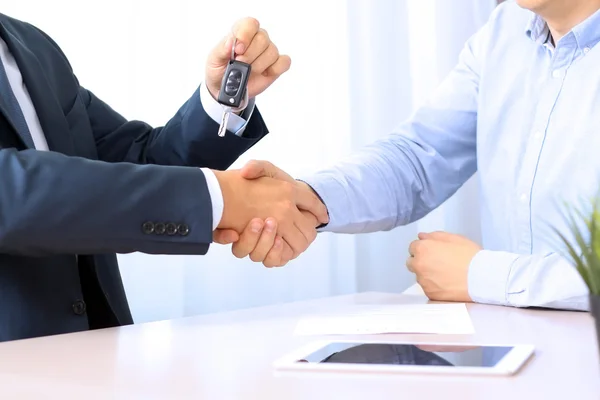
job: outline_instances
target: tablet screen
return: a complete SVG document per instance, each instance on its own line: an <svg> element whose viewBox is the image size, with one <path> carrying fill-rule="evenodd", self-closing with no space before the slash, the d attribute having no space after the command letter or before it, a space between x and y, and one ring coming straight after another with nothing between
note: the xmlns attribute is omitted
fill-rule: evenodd
<svg viewBox="0 0 600 400"><path fill-rule="evenodd" d="M513 347L446 345L396 344L374 343L332 343L297 361L299 362L322 363L378 364L383 365L412 365L462 367L494 367L507 354L511 351Z"/></svg>

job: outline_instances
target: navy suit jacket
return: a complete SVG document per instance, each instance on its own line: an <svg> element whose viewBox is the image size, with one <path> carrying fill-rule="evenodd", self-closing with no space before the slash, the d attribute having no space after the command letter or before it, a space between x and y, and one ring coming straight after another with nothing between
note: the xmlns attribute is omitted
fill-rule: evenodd
<svg viewBox="0 0 600 400"><path fill-rule="evenodd" d="M55 42L36 27L0 14L0 35L16 60L38 115L50 149L47 153L30 148L8 117L1 93L0 101L0 341L86 330L90 328L90 302L97 309L103 303L114 319L109 325L130 324L132 320L117 263L116 253L142 252L153 254L206 254L212 239L212 207L204 175L197 167L224 170L245 151L268 133L258 110L254 111L242 138L229 132L223 139L217 135L218 126L204 111L197 90L165 126L154 128L143 122L126 120L79 83L68 61Z"/></svg>

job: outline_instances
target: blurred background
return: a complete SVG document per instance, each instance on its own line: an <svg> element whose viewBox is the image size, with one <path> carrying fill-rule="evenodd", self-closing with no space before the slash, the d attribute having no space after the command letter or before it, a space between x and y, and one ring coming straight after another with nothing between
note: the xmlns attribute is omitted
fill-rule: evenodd
<svg viewBox="0 0 600 400"><path fill-rule="evenodd" d="M287 2L272 0L199 1L195 0L105 0L98 2L75 0L3 0L0 12L34 24L54 38L70 60L81 83L129 119L140 119L156 126L164 125L203 80L205 57L239 17L256 16L282 52L292 57L292 69L256 100L272 134L245 154L232 168L238 167L250 159L268 159L297 178L329 165L354 150L389 133L415 110L454 66L464 42L484 24L498 2L494 0L346 0ZM415 282L404 266L408 245L420 231L444 230L465 235L479 242L476 176L438 210L417 223L388 232L362 235L321 234L307 252L284 268L267 269L248 260L239 260L231 255L229 246L212 245L207 256L150 256L138 253L119 256L123 278L136 323L366 291L401 292Z"/></svg>

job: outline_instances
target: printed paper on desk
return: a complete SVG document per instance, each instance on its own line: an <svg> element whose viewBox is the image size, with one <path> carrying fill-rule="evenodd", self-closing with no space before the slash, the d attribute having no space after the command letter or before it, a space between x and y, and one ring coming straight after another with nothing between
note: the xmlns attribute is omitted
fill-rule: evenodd
<svg viewBox="0 0 600 400"><path fill-rule="evenodd" d="M436 304L365 306L361 306L348 312L328 315L318 315L306 317L299 321L295 331L295 335L345 335L368 334L399 333L455 334L474 334L474 329L466 305L462 304Z"/></svg>

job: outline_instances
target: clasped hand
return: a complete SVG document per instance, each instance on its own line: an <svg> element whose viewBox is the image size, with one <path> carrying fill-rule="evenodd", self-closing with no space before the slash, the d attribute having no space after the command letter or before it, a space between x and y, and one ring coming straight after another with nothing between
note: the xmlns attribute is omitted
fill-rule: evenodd
<svg viewBox="0 0 600 400"><path fill-rule="evenodd" d="M268 267L282 266L306 250L316 237L316 226L329 221L326 208L309 186L302 182L297 181L287 174L266 161L251 161L240 170L222 171L214 171L223 192L224 208L221 220L213 236L214 241L221 244L233 243L232 252L238 258L249 256L254 262L261 262Z"/></svg>

